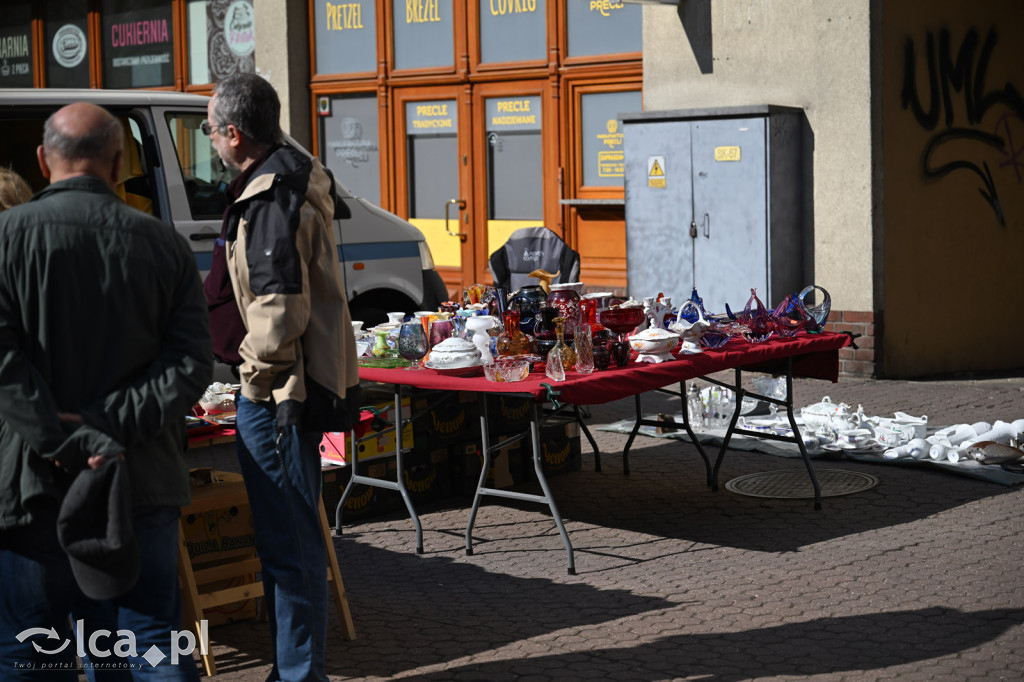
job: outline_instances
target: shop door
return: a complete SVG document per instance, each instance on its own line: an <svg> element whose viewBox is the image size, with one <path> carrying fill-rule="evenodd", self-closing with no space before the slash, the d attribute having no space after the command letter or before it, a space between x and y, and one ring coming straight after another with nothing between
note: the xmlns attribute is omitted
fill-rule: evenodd
<svg viewBox="0 0 1024 682"><path fill-rule="evenodd" d="M397 170L396 181L398 205L406 210L406 218L425 234L437 267L452 294L475 282L492 283L487 260L518 227L545 225L545 177L554 177L554 170L545 168L543 131L546 81L535 84L509 83L433 88L412 88L395 92ZM557 219L557 206L550 212ZM557 155L550 155L552 165Z"/></svg>
<svg viewBox="0 0 1024 682"><path fill-rule="evenodd" d="M424 233L436 266L450 293L455 294L475 279L476 265L474 261L471 214L473 165L470 152L471 107L469 99L458 95L464 88L443 87L439 88L412 88L395 91L396 170L395 177L399 212Z"/></svg>
<svg viewBox="0 0 1024 682"><path fill-rule="evenodd" d="M557 149L545 155L545 123L555 118L545 109L547 82L492 83L479 85L474 94L476 121L474 140L474 155L481 171L477 176L475 214L478 271L476 275L489 283L491 279L487 264L490 255L503 246L512 232L523 227L546 226L561 234L560 226L547 222L558 212L554 202L545 202L545 193L550 191L553 199L557 188L549 188L545 178L553 178ZM554 210L546 217L545 205L552 203ZM553 167L545 168L545 156Z"/></svg>

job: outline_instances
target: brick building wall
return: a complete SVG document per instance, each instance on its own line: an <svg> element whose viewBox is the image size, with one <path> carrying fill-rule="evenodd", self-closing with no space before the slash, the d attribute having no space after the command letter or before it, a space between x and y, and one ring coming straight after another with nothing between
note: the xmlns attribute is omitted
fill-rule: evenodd
<svg viewBox="0 0 1024 682"><path fill-rule="evenodd" d="M872 377L877 375L876 368L880 360L881 345L876 345L876 339L881 339L882 316L871 311L837 311L833 310L825 326L826 331L847 332L861 335L854 340L858 348L847 347L839 350L840 376Z"/></svg>

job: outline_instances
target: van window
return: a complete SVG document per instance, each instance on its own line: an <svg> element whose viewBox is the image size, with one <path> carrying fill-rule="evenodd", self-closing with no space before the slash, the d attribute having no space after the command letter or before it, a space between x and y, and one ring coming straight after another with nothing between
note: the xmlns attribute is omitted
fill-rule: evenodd
<svg viewBox="0 0 1024 682"><path fill-rule="evenodd" d="M226 203L225 188L237 176L238 171L227 166L220 159L213 147L209 137L203 134L200 126L206 119L205 115L195 113L167 114L167 121L174 144L191 213L194 220L222 218Z"/></svg>
<svg viewBox="0 0 1024 682"><path fill-rule="evenodd" d="M51 110L33 110L24 113L18 118L4 118L0 124L4 132L0 139L0 164L17 172L26 180L34 192L38 192L48 186L49 182L42 174L36 158L36 148L42 141L44 124ZM123 153L120 179L115 188L115 193L129 205L152 214L158 214L152 182L144 153L142 130L139 123L128 114L114 111L114 114L122 124Z"/></svg>
<svg viewBox="0 0 1024 682"><path fill-rule="evenodd" d="M145 164L145 155L143 151L142 134L138 122L128 117L120 117L123 134L123 150L120 180L115 188L115 193L128 204L142 211L152 214L157 214L150 176Z"/></svg>

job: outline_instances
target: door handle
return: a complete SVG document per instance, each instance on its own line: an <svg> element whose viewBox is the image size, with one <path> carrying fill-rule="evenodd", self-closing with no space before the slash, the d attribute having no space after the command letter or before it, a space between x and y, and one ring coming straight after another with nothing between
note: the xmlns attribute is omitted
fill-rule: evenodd
<svg viewBox="0 0 1024 682"><path fill-rule="evenodd" d="M460 211L466 208L466 201L462 199L450 199L446 202L445 209L445 227L446 231L449 235L459 237L461 243L466 243L468 236L468 234L464 232L452 232L449 225L450 220L449 215L449 210L453 204L457 205Z"/></svg>
<svg viewBox="0 0 1024 682"><path fill-rule="evenodd" d="M211 232L207 233L193 233L188 236L191 241L198 241L215 240L219 238L220 234L215 232Z"/></svg>
<svg viewBox="0 0 1024 682"><path fill-rule="evenodd" d="M705 213L703 220L703 234L706 238L710 238L710 217L708 213Z"/></svg>

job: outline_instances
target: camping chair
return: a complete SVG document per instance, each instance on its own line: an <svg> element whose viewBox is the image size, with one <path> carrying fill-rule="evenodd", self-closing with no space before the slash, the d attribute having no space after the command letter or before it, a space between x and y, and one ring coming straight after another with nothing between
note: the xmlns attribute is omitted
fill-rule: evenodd
<svg viewBox="0 0 1024 682"><path fill-rule="evenodd" d="M580 258L578 252L570 248L557 234L545 227L536 227L520 228L513 232L503 246L490 255L489 267L496 287L504 287L507 292L515 291L525 285L535 284L536 280L528 276L530 272L540 269L559 274L551 280L553 284L575 282L579 281L580 271Z"/></svg>

